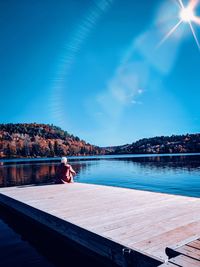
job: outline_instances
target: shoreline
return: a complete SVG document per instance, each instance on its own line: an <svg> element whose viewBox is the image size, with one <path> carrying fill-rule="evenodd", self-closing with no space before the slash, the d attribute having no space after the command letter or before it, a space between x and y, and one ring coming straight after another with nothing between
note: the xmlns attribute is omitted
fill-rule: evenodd
<svg viewBox="0 0 200 267"><path fill-rule="evenodd" d="M71 160L78 159L82 160L89 159L93 159L120 158L134 158L153 157L165 157L184 156L196 156L200 155L200 153L198 152L196 153L175 153L155 154L112 154L98 155L78 156L67 156L67 158ZM15 162L17 163L33 161L35 162L46 161L59 161L61 157L62 156L58 157L34 157L14 158L0 158L0 163L4 163Z"/></svg>

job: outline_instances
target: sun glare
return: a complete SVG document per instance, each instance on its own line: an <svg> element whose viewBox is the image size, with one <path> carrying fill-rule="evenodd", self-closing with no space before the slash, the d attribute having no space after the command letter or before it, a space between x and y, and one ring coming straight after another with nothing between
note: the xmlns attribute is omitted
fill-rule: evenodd
<svg viewBox="0 0 200 267"><path fill-rule="evenodd" d="M183 22L188 24L188 25L190 28L195 41L200 51L200 45L192 23L194 23L198 25L200 25L200 17L196 16L195 13L195 9L199 3L199 0L191 0L189 1L187 6L184 6L183 1L181 0L177 0L180 9L179 16L179 20L175 26L166 34L158 45L158 47L164 43L177 29Z"/></svg>
<svg viewBox="0 0 200 267"><path fill-rule="evenodd" d="M184 8L183 7L180 13L180 19L185 22L189 22L192 21L195 16L194 11L193 12L192 8L188 7Z"/></svg>

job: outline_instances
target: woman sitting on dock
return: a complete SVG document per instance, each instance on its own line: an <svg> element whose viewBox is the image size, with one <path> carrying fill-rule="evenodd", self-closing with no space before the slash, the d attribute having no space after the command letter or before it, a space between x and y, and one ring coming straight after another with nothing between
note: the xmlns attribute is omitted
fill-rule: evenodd
<svg viewBox="0 0 200 267"><path fill-rule="evenodd" d="M56 179L55 183L60 184L68 183L72 183L74 182L73 177L76 173L73 169L71 165L67 163L67 159L66 157L62 157L61 160L61 164L57 167L56 174Z"/></svg>

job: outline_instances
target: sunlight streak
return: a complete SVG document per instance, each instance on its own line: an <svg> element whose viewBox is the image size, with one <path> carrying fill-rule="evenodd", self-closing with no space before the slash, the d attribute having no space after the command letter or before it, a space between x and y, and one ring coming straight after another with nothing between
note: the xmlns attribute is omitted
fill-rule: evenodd
<svg viewBox="0 0 200 267"><path fill-rule="evenodd" d="M157 47L157 48L161 46L175 31L183 21L181 20L168 32L160 42Z"/></svg>
<svg viewBox="0 0 200 267"><path fill-rule="evenodd" d="M179 5L180 3L180 8L184 8L184 6L182 0L178 0Z"/></svg>
<svg viewBox="0 0 200 267"><path fill-rule="evenodd" d="M200 50L200 44L199 42L193 26L192 23L193 22L199 25L200 25L200 17L197 17L195 14L195 9L197 6L199 2L199 0L190 0L188 5L186 6L185 7L182 0L177 0L177 3L180 9L179 15L180 19L178 23L166 34L157 46L157 48L161 46L178 28L182 23L188 23L195 41L199 50Z"/></svg>
<svg viewBox="0 0 200 267"><path fill-rule="evenodd" d="M199 49L200 51L200 45L195 32L193 27L190 21L189 23L190 27L194 38Z"/></svg>
<svg viewBox="0 0 200 267"><path fill-rule="evenodd" d="M191 0L190 4L189 2L189 6L193 11L195 8L198 4L199 0Z"/></svg>
<svg viewBox="0 0 200 267"><path fill-rule="evenodd" d="M193 22L194 22L199 25L200 25L200 18L196 16L193 17Z"/></svg>

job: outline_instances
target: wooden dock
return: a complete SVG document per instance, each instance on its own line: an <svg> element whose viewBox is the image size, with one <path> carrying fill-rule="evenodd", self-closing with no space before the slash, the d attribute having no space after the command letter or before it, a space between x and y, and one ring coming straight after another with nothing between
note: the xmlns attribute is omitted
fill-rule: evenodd
<svg viewBox="0 0 200 267"><path fill-rule="evenodd" d="M167 248L166 249L166 253L169 257L169 258L168 262L161 265L158 267L175 267L179 266L186 267L196 267L200 266L200 239L198 239L181 246L177 245L173 247Z"/></svg>
<svg viewBox="0 0 200 267"><path fill-rule="evenodd" d="M200 238L200 198L187 197L129 189L87 184L75 183L64 185L27 186L4 188L0 188L0 204L7 206L57 232L76 243L100 256L107 258L121 266L158 266L169 259L166 253L166 248L178 248L183 246ZM166 266L171 266L169 261ZM176 264L174 266L185 266ZM185 265L187 267L191 265Z"/></svg>

